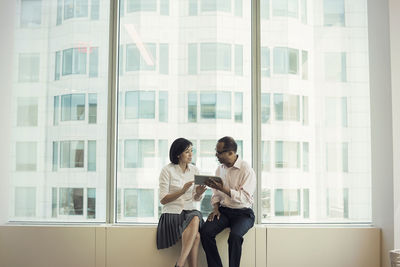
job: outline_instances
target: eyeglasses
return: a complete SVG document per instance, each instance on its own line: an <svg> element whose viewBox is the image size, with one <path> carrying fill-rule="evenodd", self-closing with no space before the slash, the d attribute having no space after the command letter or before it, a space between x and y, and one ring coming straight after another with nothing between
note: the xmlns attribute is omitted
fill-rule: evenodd
<svg viewBox="0 0 400 267"><path fill-rule="evenodd" d="M216 151L216 155L218 156L221 155L226 152L229 152L229 150L225 150L221 151Z"/></svg>

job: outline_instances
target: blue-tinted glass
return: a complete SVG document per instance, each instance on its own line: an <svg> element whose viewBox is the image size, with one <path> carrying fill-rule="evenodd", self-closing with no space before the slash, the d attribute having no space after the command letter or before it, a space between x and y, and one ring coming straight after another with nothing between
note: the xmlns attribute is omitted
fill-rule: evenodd
<svg viewBox="0 0 400 267"><path fill-rule="evenodd" d="M274 73L279 74L283 74L287 73L288 69L288 65L287 67L288 61L288 53L287 48L281 47L277 47L273 49L274 53L273 63L274 67Z"/></svg>
<svg viewBox="0 0 400 267"><path fill-rule="evenodd" d="M189 16L197 16L198 12L198 0L189 0Z"/></svg>
<svg viewBox="0 0 400 267"><path fill-rule="evenodd" d="M324 26L345 26L345 11L344 0L324 0L323 2L324 14Z"/></svg>
<svg viewBox="0 0 400 267"><path fill-rule="evenodd" d="M155 70L156 49L156 45L153 43L147 43L142 47L138 47L134 44L128 44L126 54L126 71L149 70Z"/></svg>
<svg viewBox="0 0 400 267"><path fill-rule="evenodd" d="M36 188L34 187L16 187L15 190L15 200L14 204L15 210L15 216L18 217L35 217L36 215Z"/></svg>
<svg viewBox="0 0 400 267"><path fill-rule="evenodd" d="M75 0L76 5L76 9L75 11L76 17L88 17L88 0Z"/></svg>
<svg viewBox="0 0 400 267"><path fill-rule="evenodd" d="M65 95L61 96L61 121L67 121L71 120L71 95Z"/></svg>
<svg viewBox="0 0 400 267"><path fill-rule="evenodd" d="M309 190L310 189L303 189L303 217L305 218L309 218L310 208Z"/></svg>
<svg viewBox="0 0 400 267"><path fill-rule="evenodd" d="M283 94L274 94L274 104L275 120L282 120L284 119L284 115L283 104L284 106L283 99Z"/></svg>
<svg viewBox="0 0 400 267"><path fill-rule="evenodd" d="M160 47L159 54L159 72L162 74L168 74L169 72L169 45L167 44L160 44L159 49Z"/></svg>
<svg viewBox="0 0 400 267"><path fill-rule="evenodd" d="M188 47L188 73L191 74L197 74L197 66L198 62L197 57L197 44L189 44Z"/></svg>
<svg viewBox="0 0 400 267"><path fill-rule="evenodd" d="M88 95L89 99L89 113L88 117L89 121L88 120L89 124L93 124L97 123L97 94L90 94Z"/></svg>
<svg viewBox="0 0 400 267"><path fill-rule="evenodd" d="M269 47L261 47L261 75L264 77L270 77L270 51Z"/></svg>
<svg viewBox="0 0 400 267"><path fill-rule="evenodd" d="M72 48L70 49L63 50L63 64L62 73L63 75L67 75L72 74L72 66L73 50Z"/></svg>
<svg viewBox="0 0 400 267"><path fill-rule="evenodd" d="M200 106L201 114L201 118L208 119L215 119L216 117L216 102L217 100L216 93L201 93L200 96L200 100L201 108Z"/></svg>
<svg viewBox="0 0 400 267"><path fill-rule="evenodd" d="M231 92L217 92L217 118L222 119L231 119Z"/></svg>
<svg viewBox="0 0 400 267"><path fill-rule="evenodd" d="M160 91L159 94L159 121L163 122L167 122L168 120L168 92L166 91Z"/></svg>
<svg viewBox="0 0 400 267"><path fill-rule="evenodd" d="M269 19L270 15L270 1L268 0L261 0L260 3L260 9L261 9L260 11L261 19Z"/></svg>
<svg viewBox="0 0 400 267"><path fill-rule="evenodd" d="M66 20L74 17L74 0L64 0L64 20Z"/></svg>
<svg viewBox="0 0 400 267"><path fill-rule="evenodd" d="M89 49L89 77L98 77L98 49L99 51L98 47L92 47L90 48Z"/></svg>
<svg viewBox="0 0 400 267"><path fill-rule="evenodd" d="M79 48L74 48L73 51L73 73L76 74L86 74L86 72L87 48L85 47L81 47Z"/></svg>
<svg viewBox="0 0 400 267"><path fill-rule="evenodd" d="M56 25L60 25L62 22L62 18L63 4L63 0L57 0L57 14Z"/></svg>
<svg viewBox="0 0 400 267"><path fill-rule="evenodd" d="M242 122L243 120L243 93L241 92L236 92L235 95L235 122Z"/></svg>
<svg viewBox="0 0 400 267"><path fill-rule="evenodd" d="M135 119L139 118L139 93L138 91L135 91L131 92L126 92L125 97L125 119Z"/></svg>
<svg viewBox="0 0 400 267"><path fill-rule="evenodd" d="M59 119L59 96L54 96L54 108L53 121L53 125L58 125Z"/></svg>
<svg viewBox="0 0 400 267"><path fill-rule="evenodd" d="M219 1L213 0L202 0L201 3L201 8L202 12L213 11L217 11L230 12L231 10L231 1L229 0L217 0Z"/></svg>
<svg viewBox="0 0 400 267"><path fill-rule="evenodd" d="M348 153L348 143L343 143L342 146L342 171L344 172L348 172L349 170Z"/></svg>
<svg viewBox="0 0 400 267"><path fill-rule="evenodd" d="M156 11L157 9L157 1L155 0L127 0L127 12L149 11Z"/></svg>
<svg viewBox="0 0 400 267"><path fill-rule="evenodd" d="M241 17L243 12L242 9L242 4L243 6L242 0L236 0L234 1L235 5L235 16L237 16Z"/></svg>
<svg viewBox="0 0 400 267"><path fill-rule="evenodd" d="M85 95L83 94L72 94L71 103L71 120L85 120Z"/></svg>
<svg viewBox="0 0 400 267"><path fill-rule="evenodd" d="M59 147L58 142L53 142L53 149L52 166L52 171L57 171L58 169L58 152L59 150L58 145Z"/></svg>
<svg viewBox="0 0 400 267"><path fill-rule="evenodd" d="M276 141L275 144L275 167L278 168L282 168L284 167L283 156L283 142L281 141Z"/></svg>
<svg viewBox="0 0 400 267"><path fill-rule="evenodd" d="M88 219L92 219L96 218L96 188L88 188L87 191L87 217Z"/></svg>
<svg viewBox="0 0 400 267"><path fill-rule="evenodd" d="M169 15L169 0L160 0L160 14L163 15Z"/></svg>
<svg viewBox="0 0 400 267"><path fill-rule="evenodd" d="M196 122L197 120L197 93L195 92L189 92L188 95L188 121L191 122Z"/></svg>
<svg viewBox="0 0 400 267"><path fill-rule="evenodd" d="M297 49L293 49L289 48L288 51L289 55L288 56L288 61L289 59L288 66L289 66L288 73L292 74L296 74L298 73L299 57L299 52Z"/></svg>
<svg viewBox="0 0 400 267"><path fill-rule="evenodd" d="M141 91L139 94L140 99L139 100L139 118L150 119L154 119L155 117L155 92L153 91Z"/></svg>
<svg viewBox="0 0 400 267"><path fill-rule="evenodd" d="M88 141L88 171L96 171L96 141L94 140L90 141Z"/></svg>
<svg viewBox="0 0 400 267"><path fill-rule="evenodd" d="M59 51L57 51L55 55L55 80L59 80L60 79L61 65L61 52Z"/></svg>
<svg viewBox="0 0 400 267"><path fill-rule="evenodd" d="M99 1L101 0L91 0L91 19L94 20L98 20L99 18L99 13L100 5Z"/></svg>
<svg viewBox="0 0 400 267"><path fill-rule="evenodd" d="M303 142L303 171L309 171L309 143L307 142Z"/></svg>
<svg viewBox="0 0 400 267"><path fill-rule="evenodd" d="M263 123L265 123L269 122L270 116L270 94L268 93L262 93L261 98L261 122Z"/></svg>
<svg viewBox="0 0 400 267"><path fill-rule="evenodd" d="M231 71L231 44L215 43L202 43L200 46L201 54L201 58L200 67L202 71L211 71L216 70Z"/></svg>

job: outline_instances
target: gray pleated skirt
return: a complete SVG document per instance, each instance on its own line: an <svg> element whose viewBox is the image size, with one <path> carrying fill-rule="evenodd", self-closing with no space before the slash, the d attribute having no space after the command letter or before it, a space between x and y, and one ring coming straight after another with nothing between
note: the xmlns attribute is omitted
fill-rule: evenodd
<svg viewBox="0 0 400 267"><path fill-rule="evenodd" d="M184 210L179 214L167 213L163 213L160 218L157 229L157 248L162 249L167 248L174 245L182 236L183 231L184 231L194 217L197 216L200 221L199 226L199 230L204 223L201 212L197 210Z"/></svg>

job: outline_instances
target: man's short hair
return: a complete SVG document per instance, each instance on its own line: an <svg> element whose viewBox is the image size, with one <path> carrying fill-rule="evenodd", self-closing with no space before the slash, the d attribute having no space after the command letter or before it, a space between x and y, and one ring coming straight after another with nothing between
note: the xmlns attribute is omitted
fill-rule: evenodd
<svg viewBox="0 0 400 267"><path fill-rule="evenodd" d="M223 149L226 151L232 151L236 153L237 151L237 144L235 140L231 137L230 136L226 136L218 140L218 143L224 143L224 145Z"/></svg>
<svg viewBox="0 0 400 267"><path fill-rule="evenodd" d="M192 142L184 138L177 138L172 144L170 148L169 155L171 163L176 164L180 163L179 162L179 160L178 156L184 152L187 148L193 145Z"/></svg>

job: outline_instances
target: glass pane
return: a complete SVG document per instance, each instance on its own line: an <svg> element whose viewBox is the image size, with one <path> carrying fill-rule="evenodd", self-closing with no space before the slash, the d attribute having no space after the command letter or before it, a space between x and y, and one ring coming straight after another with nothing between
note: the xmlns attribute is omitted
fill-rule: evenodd
<svg viewBox="0 0 400 267"><path fill-rule="evenodd" d="M320 223L333 222L348 223L367 222L371 220L371 161L369 69L368 50L367 0L354 1L336 0L311 1L307 0L260 0L260 23L261 107L261 205L261 221L265 223Z"/></svg>
<svg viewBox="0 0 400 267"><path fill-rule="evenodd" d="M119 71L118 90L119 95L118 138L120 142L117 154L121 163L117 169L117 202L120 207L118 222L150 222L157 223L162 209L158 194L158 178L163 167L170 162L169 157L170 144L180 136L192 141L194 154L192 160L202 174L214 174L218 164L215 155L216 141L229 133L241 144L238 153L251 164L251 76L251 1L231 0L143 1L126 0L124 3L127 13L120 17L118 46L123 72ZM210 209L210 191L201 202L195 204L206 215ZM218 27L204 27L204 25L218 25ZM148 8L143 8L145 1Z"/></svg>
<svg viewBox="0 0 400 267"><path fill-rule="evenodd" d="M11 89L12 121L12 137L9 150L12 151L9 186L10 206L9 221L62 222L105 222L106 206L106 176L107 126L109 35L109 26L110 0L21 0L16 2L16 23L13 34L14 41L12 67L16 77Z"/></svg>

